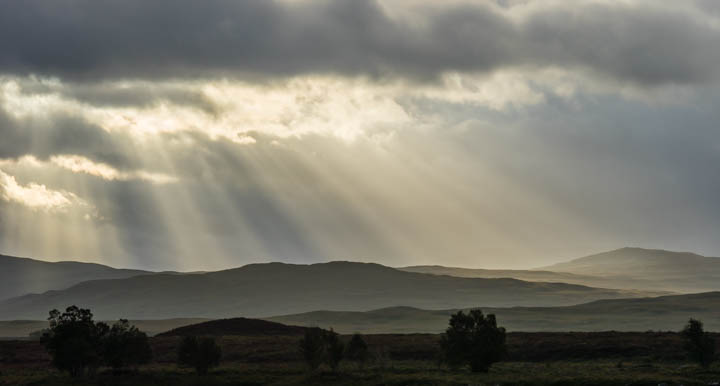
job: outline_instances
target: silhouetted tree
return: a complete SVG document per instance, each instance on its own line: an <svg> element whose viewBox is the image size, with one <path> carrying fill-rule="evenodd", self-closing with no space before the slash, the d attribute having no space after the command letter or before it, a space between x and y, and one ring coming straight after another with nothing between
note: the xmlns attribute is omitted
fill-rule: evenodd
<svg viewBox="0 0 720 386"><path fill-rule="evenodd" d="M708 333L704 331L703 325L701 321L693 319L690 319L684 328L681 333L685 340L685 348L690 358L691 359L697 362L703 367L707 367L711 364L715 357L715 341Z"/></svg>
<svg viewBox="0 0 720 386"><path fill-rule="evenodd" d="M188 336L183 338L178 350L178 364L182 366L186 366L195 368L196 372L201 375L207 374L210 369L219 365L222 355L221 349L217 344L214 338L199 338L192 336Z"/></svg>
<svg viewBox="0 0 720 386"><path fill-rule="evenodd" d="M332 330L325 332L325 336L324 340L326 353L326 362L333 372L336 372L342 360L345 349L344 345L339 338L339 335Z"/></svg>
<svg viewBox="0 0 720 386"><path fill-rule="evenodd" d="M91 311L87 309L82 309L72 305L63 313L57 310L52 310L49 317L50 327L42 336L41 341L51 356L53 365L62 371L68 371L71 376L81 376L88 370L95 370L102 363L102 340L109 328L105 323L94 323Z"/></svg>
<svg viewBox="0 0 720 386"><path fill-rule="evenodd" d="M325 352L325 346L324 331L319 328L306 328L305 331L304 336L299 342L299 351L308 367L310 371L315 371L322 363Z"/></svg>
<svg viewBox="0 0 720 386"><path fill-rule="evenodd" d="M369 352L368 347L366 343L361 335L356 333L352 337L347 346L345 356L350 360L357 362L359 367L363 367L368 357Z"/></svg>
<svg viewBox="0 0 720 386"><path fill-rule="evenodd" d="M113 325L103 339L103 359L105 364L113 369L116 373L125 368L131 366L135 366L149 362L152 358L152 353L147 335L143 332L139 331L135 326L131 326L127 320L122 319Z"/></svg>
<svg viewBox="0 0 720 386"><path fill-rule="evenodd" d="M473 372L487 372L492 364L499 361L505 353L505 329L497 326L496 318L492 314L484 316L481 310L475 309L466 314L461 311L451 316L447 330L441 337L440 344L443 362L452 367L468 365Z"/></svg>

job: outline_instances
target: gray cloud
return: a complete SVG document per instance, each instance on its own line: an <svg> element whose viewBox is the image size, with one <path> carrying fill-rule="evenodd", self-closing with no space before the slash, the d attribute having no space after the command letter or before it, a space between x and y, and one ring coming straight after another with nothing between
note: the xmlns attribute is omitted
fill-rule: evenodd
<svg viewBox="0 0 720 386"><path fill-rule="evenodd" d="M56 84L39 81L35 78L19 77L12 80L18 85L20 93L24 95L57 95L67 100L74 100L95 107L151 107L159 103L165 103L185 107L194 107L212 115L220 114L222 110L201 91L168 83L160 84L153 82L136 82L132 84L107 82L79 83L70 83Z"/></svg>
<svg viewBox="0 0 720 386"><path fill-rule="evenodd" d="M255 145L245 146L198 132L162 133L151 144L119 149L129 156L143 153L143 167L168 171L181 177L178 183L158 186L135 181L107 181L83 175L17 174L20 182L38 181L52 188L72 191L93 204L104 219L71 228L74 224L58 224L56 230L63 236L72 229L84 239L97 238L102 255L89 255L95 250L49 245L51 257L75 256L139 267L162 269L212 269L265 260L308 262L337 259L373 260L392 265L425 263L529 267L627 245L689 250L716 256L720 248L714 229L720 228L720 207L716 200L720 185L715 168L719 161L716 108L720 95L710 91L683 105L657 106L605 97L579 95L571 101L559 99L512 114L455 104L424 106L429 115L439 111L457 121L434 130L402 130L388 143L379 145L363 138L350 145L319 135L281 139L281 146L273 145L275 138L254 132ZM18 243L12 231L4 230L0 242L7 254L15 250L41 258L44 235L35 233L23 240L23 250L9 247ZM0 202L5 229L12 229L13 220L33 224L39 214L22 213L13 218Z"/></svg>
<svg viewBox="0 0 720 386"><path fill-rule="evenodd" d="M718 72L715 64L720 58L720 32L700 16L703 10L715 7L706 1L688 3L686 9L668 9L650 2L633 5L577 3L540 6L518 21L510 15L514 8L485 5L451 5L418 11L410 19L390 17L375 0L359 0L282 2L263 0L234 1L224 0L98 1L84 0L26 1L0 3L0 72L19 74L34 73L79 79L142 78L244 75L266 77L313 73L331 73L379 76L406 76L427 80L446 70L489 71L508 66L540 66L585 67L602 74L643 84L702 82L716 77Z"/></svg>
<svg viewBox="0 0 720 386"><path fill-rule="evenodd" d="M31 118L14 119L0 108L0 158L17 158L27 155L31 155L43 160L57 154L75 154L82 155L97 161L113 165L121 169L132 168L136 166L136 160L126 152L131 146L130 138L126 135L120 134L110 134L101 128L91 124L78 117L60 114L55 115L52 120L35 119Z"/></svg>
<svg viewBox="0 0 720 386"><path fill-rule="evenodd" d="M59 76L62 82L13 75L7 97L34 95L12 103L40 103L48 96L81 103L15 119L10 102L0 100L0 158L19 158L28 154L44 161L57 154L76 154L125 170L156 171L179 177L177 183L157 186L143 181L108 180L51 167L44 171L16 165L10 172L24 186L35 183L77 194L98 209L99 218L75 223L0 201L0 251L40 257L75 257L159 269L212 269L266 259L305 262L333 259L377 260L390 265L437 263L452 265L533 266L625 245L685 249L720 256L716 231L720 225L717 124L720 95L713 86L720 58L720 34L710 21L720 15L716 1L698 0L669 8L649 2L633 4L543 2L522 12L519 5L445 5L396 18L371 0L318 1L142 0L29 0L0 2L0 74ZM431 80L444 70L487 71L508 68L558 67L587 70L578 77L601 86L696 84L687 99L628 99L578 86L571 95L547 91L553 81L531 85L544 102L496 111L459 100L400 97L393 101L420 129L388 128L388 137L377 141L363 134L349 144L321 131L284 139L242 123L227 129L253 138L253 145L242 145L212 133L213 124L223 122L222 100L203 95L201 82L172 81L176 78L220 78L227 76L263 82L290 75L324 73ZM151 107L164 102L179 108L194 107L212 115L201 127L133 137L131 125L101 128L86 107L137 107L136 114L152 114ZM288 114L287 127L298 125L297 116L324 114L304 107L299 114ZM122 82L133 77L151 81Z"/></svg>

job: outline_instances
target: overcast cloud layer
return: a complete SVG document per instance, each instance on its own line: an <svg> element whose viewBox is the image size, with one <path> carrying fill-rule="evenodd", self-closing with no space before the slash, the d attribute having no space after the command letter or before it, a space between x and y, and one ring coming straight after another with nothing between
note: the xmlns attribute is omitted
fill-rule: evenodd
<svg viewBox="0 0 720 386"><path fill-rule="evenodd" d="M677 4L660 4L655 1L532 1L503 6L490 1L448 2L447 6L431 6L405 1L347 0L243 1L221 0L100 1L86 0L28 0L0 4L0 69L17 74L35 73L85 79L124 78L157 78L254 74L268 77L312 73L433 78L446 71L491 71L510 66L563 66L585 68L627 81L649 84L705 82L718 76L717 62L720 58L720 33L715 5L710 2L672 2Z"/></svg>
<svg viewBox="0 0 720 386"><path fill-rule="evenodd" d="M657 247L719 256L720 196L720 112L720 7L714 1L450 1L431 5L421 1L317 0L255 1L27 0L0 3L0 253L55 259L75 259L154 269L217 269L261 261L312 262L343 259L381 262L388 265L437 264L482 267L533 267L621 246Z"/></svg>

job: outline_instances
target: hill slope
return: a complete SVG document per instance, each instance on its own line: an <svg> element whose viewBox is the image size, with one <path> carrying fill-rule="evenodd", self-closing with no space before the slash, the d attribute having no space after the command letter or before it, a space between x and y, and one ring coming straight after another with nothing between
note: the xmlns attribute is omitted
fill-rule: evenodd
<svg viewBox="0 0 720 386"><path fill-rule="evenodd" d="M544 270L617 279L627 279L638 280L639 285L634 287L672 290L689 292L712 291L720 289L720 258L714 257L707 257L691 253L637 248L623 248L617 250L588 256L562 263L540 268Z"/></svg>
<svg viewBox="0 0 720 386"><path fill-rule="evenodd" d="M179 327L157 335L160 336L257 336L268 335L272 336L285 335L301 335L305 333L306 327L293 326L259 319L237 318L225 319L215 320Z"/></svg>
<svg viewBox="0 0 720 386"><path fill-rule="evenodd" d="M151 273L146 271L123 269L118 269L98 264L74 262L46 262L27 258L23 258L0 255L0 300L32 293L42 293L47 291L64 289L84 281L102 279L119 279Z"/></svg>
<svg viewBox="0 0 720 386"><path fill-rule="evenodd" d="M604 288L637 289L644 289L663 290L663 286L659 286L657 282L620 276L594 276L577 274L565 272L555 272L543 270L512 270L490 269L477 269L454 267L448 267L436 265L430 265L426 266L413 266L397 268L404 271L440 275L471 278L512 278L525 281L546 282L556 282L581 285Z"/></svg>
<svg viewBox="0 0 720 386"><path fill-rule="evenodd" d="M0 320L23 319L43 319L51 308L63 308L72 304L92 309L98 318L162 319L180 317L263 317L325 309L359 311L401 305L432 309L478 306L550 306L576 304L598 299L642 296L648 293L602 289L559 283L538 283L509 279L470 279L405 272L376 264L334 262L314 265L296 265L276 263L248 265L237 269L194 275L147 275L118 280L101 280L85 282L62 291L52 291L39 295L28 295L0 302Z"/></svg>
<svg viewBox="0 0 720 386"><path fill-rule="evenodd" d="M649 298L602 300L579 305L562 307L544 307L482 308L483 312L496 314L501 325L512 331L605 331L609 330L626 331L669 330L678 331L692 317L703 321L707 329L716 331L720 330L720 292L711 292L698 294L665 296ZM277 322L305 326L333 327L337 331L343 333L440 333L447 327L449 316L458 310L425 310L407 307L395 307L365 312L343 312L321 311L267 318Z"/></svg>

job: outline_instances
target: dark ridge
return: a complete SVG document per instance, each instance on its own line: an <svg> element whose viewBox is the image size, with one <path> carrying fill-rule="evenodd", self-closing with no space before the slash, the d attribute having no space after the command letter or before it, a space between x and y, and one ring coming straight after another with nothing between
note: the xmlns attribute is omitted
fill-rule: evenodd
<svg viewBox="0 0 720 386"><path fill-rule="evenodd" d="M229 319L220 319L176 328L167 332L156 335L159 336L277 336L281 335L284 336L303 335L307 327L292 326L279 323L256 319L242 318L231 318Z"/></svg>

